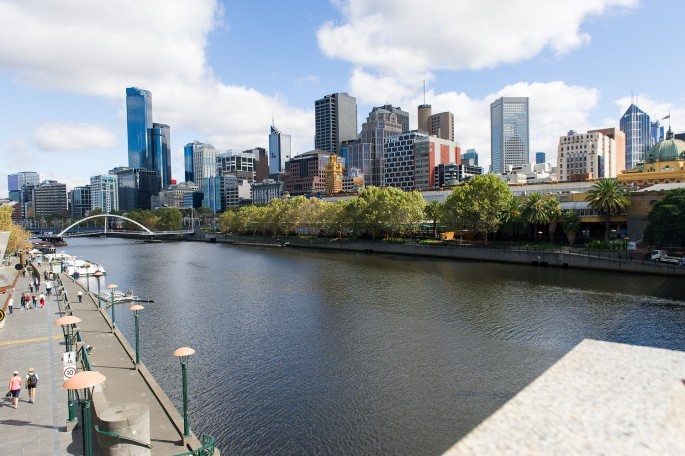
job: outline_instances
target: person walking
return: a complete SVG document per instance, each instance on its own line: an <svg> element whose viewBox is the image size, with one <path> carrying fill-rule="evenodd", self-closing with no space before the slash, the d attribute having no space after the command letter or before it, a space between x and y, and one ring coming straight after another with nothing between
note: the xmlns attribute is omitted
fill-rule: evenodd
<svg viewBox="0 0 685 456"><path fill-rule="evenodd" d="M52 292L53 285L52 281L48 280L45 284L46 288L46 292L47 296L50 296Z"/></svg>
<svg viewBox="0 0 685 456"><path fill-rule="evenodd" d="M14 371L13 376L10 378L8 386L8 391L10 391L13 399L13 405L15 409L18 407L19 396L21 389L22 384L22 380L18 373L18 371Z"/></svg>
<svg viewBox="0 0 685 456"><path fill-rule="evenodd" d="M77 293L78 302L81 303L82 301L83 294L82 291L79 290Z"/></svg>
<svg viewBox="0 0 685 456"><path fill-rule="evenodd" d="M39 380L38 376L35 372L34 368L29 368L26 377L26 384L29 396L29 403L33 404L35 401L36 388Z"/></svg>
<svg viewBox="0 0 685 456"><path fill-rule="evenodd" d="M13 311L13 298L11 294L7 302L8 308L10 315L12 315Z"/></svg>
<svg viewBox="0 0 685 456"><path fill-rule="evenodd" d="M34 290L33 289L33 284L31 281L29 284L29 290L32 294Z"/></svg>
<svg viewBox="0 0 685 456"><path fill-rule="evenodd" d="M32 306L35 310L37 302L37 298L35 294L33 294L32 297Z"/></svg>
<svg viewBox="0 0 685 456"><path fill-rule="evenodd" d="M45 304L45 299L46 299L45 295L41 293L39 297L39 299L40 307L43 308Z"/></svg>

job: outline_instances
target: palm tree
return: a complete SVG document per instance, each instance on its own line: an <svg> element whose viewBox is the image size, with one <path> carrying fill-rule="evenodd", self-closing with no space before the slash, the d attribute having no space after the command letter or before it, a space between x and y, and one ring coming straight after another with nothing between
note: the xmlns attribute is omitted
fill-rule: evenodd
<svg viewBox="0 0 685 456"><path fill-rule="evenodd" d="M534 224L534 235L537 243L538 239L538 224L546 224L550 222L550 211L545 198L543 198L541 194L537 192L533 192L524 200L522 207L522 218L528 223Z"/></svg>
<svg viewBox="0 0 685 456"><path fill-rule="evenodd" d="M619 213L629 207L631 203L630 194L628 189L620 184L616 179L610 178L605 178L597 181L587 193L586 200L591 208L596 210L606 215L605 228L605 241L609 242L610 224L610 219L612 214Z"/></svg>
<svg viewBox="0 0 685 456"><path fill-rule="evenodd" d="M550 235L550 242L554 244L554 234L556 230L559 220L563 213L559 201L555 198L548 198L545 202L549 215L550 219L549 226L548 230Z"/></svg>
<svg viewBox="0 0 685 456"><path fill-rule="evenodd" d="M512 196L509 205L502 218L500 229L503 233L508 234L511 241L517 235L524 231L525 226L525 222L522 217L522 206L518 198Z"/></svg>
<svg viewBox="0 0 685 456"><path fill-rule="evenodd" d="M433 221L433 237L437 239L437 221L441 216L443 208L443 203L437 200L433 200L426 204L424 208L424 212L427 217Z"/></svg>
<svg viewBox="0 0 685 456"><path fill-rule="evenodd" d="M579 217L573 210L568 210L563 213L563 231L566 233L569 244L573 245L574 244L577 232L579 231L581 226L581 222Z"/></svg>

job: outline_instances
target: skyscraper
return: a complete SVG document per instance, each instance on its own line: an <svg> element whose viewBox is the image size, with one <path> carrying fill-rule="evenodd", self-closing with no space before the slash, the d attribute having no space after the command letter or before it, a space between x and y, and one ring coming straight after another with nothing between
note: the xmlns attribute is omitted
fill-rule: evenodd
<svg viewBox="0 0 685 456"><path fill-rule="evenodd" d="M127 124L128 146L128 162L129 168L148 168L148 157L150 148L149 141L149 130L153 128L151 94L149 91L133 87L126 88Z"/></svg>
<svg viewBox="0 0 685 456"><path fill-rule="evenodd" d="M162 188L167 188L171 182L171 169L170 146L170 127L164 124L154 123L151 132L151 159L148 163L147 169L156 171L161 181Z"/></svg>
<svg viewBox="0 0 685 456"><path fill-rule="evenodd" d="M193 154L193 143L189 143L184 146L184 182L194 182L194 177Z"/></svg>
<svg viewBox="0 0 685 456"><path fill-rule="evenodd" d="M502 97L491 104L491 139L492 173L504 173L508 165L517 166L529 163L529 97Z"/></svg>
<svg viewBox="0 0 685 456"><path fill-rule="evenodd" d="M283 133L273 125L270 127L269 144L269 175L276 175L284 170L286 161L291 158L291 135Z"/></svg>
<svg viewBox="0 0 685 456"><path fill-rule="evenodd" d="M343 141L352 140L356 139L357 135L357 114L356 99L350 96L346 93L335 93L315 101L315 149L333 154L338 154L340 146Z"/></svg>
<svg viewBox="0 0 685 456"><path fill-rule="evenodd" d="M399 122L396 114L383 108L374 108L362 126L359 143L347 146L346 162L347 166L361 169L364 175L366 185L383 186L383 152L385 145L385 138L396 135L402 132L402 127Z"/></svg>
<svg viewBox="0 0 685 456"><path fill-rule="evenodd" d="M478 154L476 150L477 149L467 149L465 153L461 155L461 162L466 165L471 166L478 166Z"/></svg>
<svg viewBox="0 0 685 456"><path fill-rule="evenodd" d="M110 175L104 175L92 176L90 180L91 198L91 209L101 208L104 213L111 213L112 211L119 210L118 193L118 179L117 175L108 174Z"/></svg>
<svg viewBox="0 0 685 456"><path fill-rule="evenodd" d="M626 170L635 168L639 162L643 162L646 154L651 146L650 117L644 112L638 108L635 104L631 104L620 120L619 126L621 131L625 133L625 148L626 156L625 160Z"/></svg>
<svg viewBox="0 0 685 456"><path fill-rule="evenodd" d="M372 108L372 112L379 109L383 109L389 111L397 116L397 123L399 123L401 127L401 132L409 131L409 114L407 111L403 111L400 107L395 107L389 104L381 106Z"/></svg>
<svg viewBox="0 0 685 456"><path fill-rule="evenodd" d="M192 163L193 176L186 176L186 182L192 182L196 184L199 189L204 189L205 179L213 177L217 175L216 170L216 159L217 151L213 146L196 140L196 141L186 144L184 148L184 157L190 156ZM186 171L188 168L188 163L186 157Z"/></svg>
<svg viewBox="0 0 685 456"><path fill-rule="evenodd" d="M432 114L432 106L427 104L418 105L418 130L433 136L451 141L454 141L454 114L448 111L436 114Z"/></svg>
<svg viewBox="0 0 685 456"><path fill-rule="evenodd" d="M535 163L538 164L542 164L546 163L546 153L544 152L536 152L535 157Z"/></svg>

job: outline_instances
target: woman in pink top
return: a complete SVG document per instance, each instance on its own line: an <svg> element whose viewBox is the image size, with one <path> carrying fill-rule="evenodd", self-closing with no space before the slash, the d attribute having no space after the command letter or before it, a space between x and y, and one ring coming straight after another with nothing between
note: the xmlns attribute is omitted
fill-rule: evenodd
<svg viewBox="0 0 685 456"><path fill-rule="evenodd" d="M16 410L18 404L19 396L21 389L22 384L22 380L18 373L18 371L14 371L13 375L9 381L8 390L12 393L13 401L13 405Z"/></svg>

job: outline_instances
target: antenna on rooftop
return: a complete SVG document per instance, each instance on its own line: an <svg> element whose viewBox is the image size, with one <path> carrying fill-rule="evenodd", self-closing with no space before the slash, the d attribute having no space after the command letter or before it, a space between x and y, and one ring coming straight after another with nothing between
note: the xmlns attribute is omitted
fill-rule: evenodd
<svg viewBox="0 0 685 456"><path fill-rule="evenodd" d="M425 106L426 102L426 95L425 82L425 78L423 81L423 103Z"/></svg>

